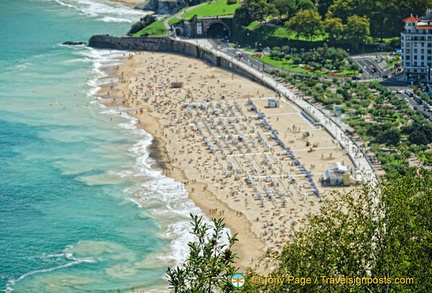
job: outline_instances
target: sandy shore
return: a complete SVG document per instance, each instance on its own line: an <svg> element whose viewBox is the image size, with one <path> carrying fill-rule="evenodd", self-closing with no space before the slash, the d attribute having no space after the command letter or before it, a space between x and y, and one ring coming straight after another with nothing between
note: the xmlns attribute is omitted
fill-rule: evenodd
<svg viewBox="0 0 432 293"><path fill-rule="evenodd" d="M127 6L134 8L139 5L145 2L149 2L148 1L142 0L109 0L112 2L116 2L121 3Z"/></svg>
<svg viewBox="0 0 432 293"><path fill-rule="evenodd" d="M317 212L323 197L333 188L323 188L319 183L320 176L330 165L339 162L352 167L352 162L339 145L326 131L309 123L295 106L278 98L274 92L248 79L216 67L210 66L199 60L166 53L138 52L118 68L118 76L122 81L103 89L107 103L114 107L130 107L129 113L138 118L141 126L154 137L152 156L162 163L158 167L168 176L184 183L191 198L208 217L223 217L233 233L238 233L239 243L234 247L239 256L238 265L242 268L251 267L263 271L256 262L268 250L279 250L288 239L289 232L301 228L302 218L307 214ZM286 154L249 106L251 102L264 114L266 120L277 132L278 138L288 147L305 168L313 173L312 179L320 191L320 196L315 195L302 171ZM268 99L277 99L281 105L277 108L267 108ZM173 82L181 82L181 88L172 87Z"/></svg>

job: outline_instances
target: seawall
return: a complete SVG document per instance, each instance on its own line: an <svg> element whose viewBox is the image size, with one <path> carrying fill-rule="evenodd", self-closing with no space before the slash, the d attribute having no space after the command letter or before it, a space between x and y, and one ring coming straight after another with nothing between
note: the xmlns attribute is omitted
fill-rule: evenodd
<svg viewBox="0 0 432 293"><path fill-rule="evenodd" d="M90 38L88 45L93 48L118 50L141 51L166 52L175 53L184 55L204 60L212 65L222 67L247 77L266 86L270 86L265 82L257 77L248 70L245 70L244 66L239 66L224 56L215 53L215 51L210 48L206 49L190 41L175 40L167 37L118 37L106 35L95 35Z"/></svg>

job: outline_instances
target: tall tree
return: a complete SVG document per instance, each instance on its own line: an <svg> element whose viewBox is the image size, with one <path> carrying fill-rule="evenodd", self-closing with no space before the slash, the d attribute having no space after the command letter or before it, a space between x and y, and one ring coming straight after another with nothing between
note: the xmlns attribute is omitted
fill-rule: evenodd
<svg viewBox="0 0 432 293"><path fill-rule="evenodd" d="M310 0L297 0L296 3L296 5L297 11L306 10L317 10L315 4Z"/></svg>
<svg viewBox="0 0 432 293"><path fill-rule="evenodd" d="M323 25L324 31L328 34L330 41L340 40L343 36L345 28L345 26L340 18L328 18L323 21Z"/></svg>
<svg viewBox="0 0 432 293"><path fill-rule="evenodd" d="M370 35L370 24L368 18L365 16L362 17L357 15L352 15L354 16L349 16L347 22L345 31L345 35L346 39L351 40L353 46L356 50L360 49L360 46L364 45L367 41Z"/></svg>
<svg viewBox="0 0 432 293"><path fill-rule="evenodd" d="M296 1L294 0L274 0L272 3L279 12L280 20L285 19L293 17L296 14L297 10L296 5Z"/></svg>
<svg viewBox="0 0 432 293"><path fill-rule="evenodd" d="M328 11L329 7L333 4L334 0L317 0L317 8L320 15L324 17Z"/></svg>
<svg viewBox="0 0 432 293"><path fill-rule="evenodd" d="M321 33L323 28L322 24L321 17L317 11L311 10L303 10L298 12L295 16L285 23L285 26L297 33L297 38L302 36L306 38L311 38Z"/></svg>

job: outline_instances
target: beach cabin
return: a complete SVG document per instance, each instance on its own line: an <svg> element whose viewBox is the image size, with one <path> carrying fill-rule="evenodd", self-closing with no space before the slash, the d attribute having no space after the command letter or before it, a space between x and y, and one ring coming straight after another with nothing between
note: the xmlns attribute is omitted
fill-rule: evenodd
<svg viewBox="0 0 432 293"><path fill-rule="evenodd" d="M266 100L268 101L268 106L266 107L271 108L278 108L279 106L279 100L271 99Z"/></svg>
<svg viewBox="0 0 432 293"><path fill-rule="evenodd" d="M325 186L347 186L353 183L353 179L351 175L351 171L349 166L345 166L341 164L338 162L333 166L323 173L322 178L322 184Z"/></svg>

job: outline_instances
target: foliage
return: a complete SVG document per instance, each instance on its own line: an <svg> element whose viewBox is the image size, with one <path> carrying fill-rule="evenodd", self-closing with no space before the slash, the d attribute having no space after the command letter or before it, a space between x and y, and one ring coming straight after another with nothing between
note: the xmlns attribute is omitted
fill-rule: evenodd
<svg viewBox="0 0 432 293"><path fill-rule="evenodd" d="M408 126L403 128L403 133L405 133L409 135L408 140L413 143L419 145L424 145L428 144L432 142L432 125L426 121L420 118L412 124Z"/></svg>
<svg viewBox="0 0 432 293"><path fill-rule="evenodd" d="M272 2L277 10L278 10L280 19L288 19L292 17L296 14L297 11L296 2L295 0L275 0Z"/></svg>
<svg viewBox="0 0 432 293"><path fill-rule="evenodd" d="M345 26L340 18L328 18L323 21L323 27L325 31L328 35L330 40L340 40L343 36L345 30Z"/></svg>
<svg viewBox="0 0 432 293"><path fill-rule="evenodd" d="M239 25L246 26L252 22L256 21L262 23L266 15L272 14L276 14L278 13L273 4L269 4L264 0L246 0L242 2L240 7L235 11L234 16L234 22Z"/></svg>
<svg viewBox="0 0 432 293"><path fill-rule="evenodd" d="M151 24L156 21L156 17L153 15L145 15L147 16L143 17L137 22L133 25L127 34L130 35L132 35L138 32Z"/></svg>
<svg viewBox="0 0 432 293"><path fill-rule="evenodd" d="M349 17L355 15L368 17L370 20L372 29L371 34L378 37L389 36L399 36L399 34L403 28L403 19L411 14L416 15L423 15L426 8L432 8L432 0L412 0L408 1L390 0L335 0L334 3L329 6L327 15L330 17L336 17L341 18L345 23Z"/></svg>
<svg viewBox="0 0 432 293"><path fill-rule="evenodd" d="M427 292L432 286L432 268L429 264L432 254L432 225L430 221L432 214L432 173L422 170L412 170L402 167L403 176L396 173L390 173L380 190L365 187L360 191L333 194L334 198L327 200L321 209L321 213L307 217L308 224L302 230L291 235L291 240L284 248L281 254L275 257L276 269L270 276L286 279L282 284L266 284L261 286L260 292ZM325 278L375 278L374 284L346 279L346 283L330 284L325 282ZM294 281L288 282L290 276L311 278L311 283L305 285ZM395 283L395 278L413 278L413 283L400 285ZM391 282L382 278L391 278Z"/></svg>
<svg viewBox="0 0 432 293"><path fill-rule="evenodd" d="M292 18L287 22L286 22L285 26L297 33L297 39L301 36L311 39L314 36L322 33L323 28L321 20L319 13L313 10L301 10Z"/></svg>
<svg viewBox="0 0 432 293"><path fill-rule="evenodd" d="M296 3L296 8L298 12L304 10L311 10L315 11L317 10L315 4L315 3L310 0L297 0Z"/></svg>
<svg viewBox="0 0 432 293"><path fill-rule="evenodd" d="M333 4L334 0L318 0L316 1L317 3L318 11L320 14L320 15L324 17L325 16L327 12L329 7Z"/></svg>
<svg viewBox="0 0 432 293"><path fill-rule="evenodd" d="M234 289L230 282L232 276L238 269L233 265L235 261L236 255L231 249L234 244L238 240L235 235L232 237L228 235L228 244L222 243L222 237L226 225L223 223L223 219L212 219L213 227L203 222L202 216L191 215L193 228L191 233L197 237L197 241L188 243L190 254L188 258L182 267L173 268L168 268L166 272L170 285L174 287L174 293L213 292L219 288L223 292L232 292Z"/></svg>
<svg viewBox="0 0 432 293"><path fill-rule="evenodd" d="M362 17L355 15L348 17L345 33L346 37L349 41L353 43L354 47L358 49L359 46L365 44L370 34L370 25L369 21L367 17Z"/></svg>

